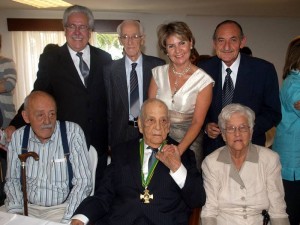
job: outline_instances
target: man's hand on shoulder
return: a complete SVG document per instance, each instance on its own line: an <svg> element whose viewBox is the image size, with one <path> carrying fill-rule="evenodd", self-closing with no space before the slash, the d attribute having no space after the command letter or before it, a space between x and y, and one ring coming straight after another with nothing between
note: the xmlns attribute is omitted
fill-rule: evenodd
<svg viewBox="0 0 300 225"><path fill-rule="evenodd" d="M6 141L9 142L11 141L11 138L13 133L16 129L17 128L11 125L5 128L6 137Z"/></svg>
<svg viewBox="0 0 300 225"><path fill-rule="evenodd" d="M81 221L77 219L72 219L70 224L73 225L83 225L85 224Z"/></svg>

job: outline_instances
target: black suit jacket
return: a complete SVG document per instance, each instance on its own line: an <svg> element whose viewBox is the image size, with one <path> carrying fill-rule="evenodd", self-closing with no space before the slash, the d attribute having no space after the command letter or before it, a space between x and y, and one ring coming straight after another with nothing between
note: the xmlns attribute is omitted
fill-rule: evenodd
<svg viewBox="0 0 300 225"><path fill-rule="evenodd" d="M109 65L105 67L104 72L105 85L108 98L108 113L109 135L109 143L112 147L118 144L138 137L139 133L138 129L128 125L129 117L129 113L128 90L126 76L125 57L114 61ZM149 56L143 54L142 56L143 66L143 100L146 100L148 97L148 92L149 86L152 76L152 68L161 65L165 64L165 61L157 57Z"/></svg>
<svg viewBox="0 0 300 225"><path fill-rule="evenodd" d="M195 207L201 207L205 202L205 192L203 186L202 175L197 171L194 153L188 149L182 156L182 161L188 172L184 186L181 190L169 174L170 170L161 162L158 163L151 181L148 188L154 199L148 204L141 202L140 197L144 189L141 182L141 166L139 148L139 139L135 139L117 146L112 151L112 164L108 166L100 186L94 195L87 198L83 201L77 209L74 214L83 214L89 218L92 222L99 220L97 224L116 225L124 224L129 225L137 224L140 225L148 224L155 225L174 225L181 224L187 225L191 209ZM168 139L168 144L172 143L177 144L174 140Z"/></svg>
<svg viewBox="0 0 300 225"><path fill-rule="evenodd" d="M247 106L253 110L256 116L253 136L252 139L252 143L264 146L265 144L265 132L280 122L281 118L281 108L279 96L279 87L277 74L273 64L261 59L249 56L241 53L241 57L232 103L239 103ZM211 122L218 123L218 116L222 109L222 64L220 59L216 55L212 58L205 61L200 61L198 66L206 71L215 81L215 85L213 89L213 97L212 102L206 117L206 123ZM212 139L205 135L203 143L203 148L206 155L225 144L221 136L215 139Z"/></svg>
<svg viewBox="0 0 300 225"><path fill-rule="evenodd" d="M41 55L39 62L39 69L37 73L37 78L34 84L34 91L37 90L45 91L52 95L55 99L57 104L57 114L58 120L65 120L74 122L80 125L86 136L88 147L91 143L96 149L100 160L98 165L102 163L99 169L103 170L106 162L106 156L102 161L100 157L106 155L108 139L107 116L107 103L104 89L103 74L103 66L111 61L111 55L90 45L90 75L89 73L87 88L85 87L80 78L67 47L67 43L61 47ZM18 128L25 124L21 115L22 107L21 107L16 117L12 120L11 124Z"/></svg>

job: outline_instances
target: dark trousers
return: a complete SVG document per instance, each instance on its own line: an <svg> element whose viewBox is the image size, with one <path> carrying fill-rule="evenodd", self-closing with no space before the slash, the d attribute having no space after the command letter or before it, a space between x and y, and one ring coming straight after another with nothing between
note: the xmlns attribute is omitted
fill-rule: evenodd
<svg viewBox="0 0 300 225"><path fill-rule="evenodd" d="M285 199L287 206L287 213L289 216L290 225L299 225L300 223L300 180L298 181L293 181L283 180L283 183L285 191Z"/></svg>

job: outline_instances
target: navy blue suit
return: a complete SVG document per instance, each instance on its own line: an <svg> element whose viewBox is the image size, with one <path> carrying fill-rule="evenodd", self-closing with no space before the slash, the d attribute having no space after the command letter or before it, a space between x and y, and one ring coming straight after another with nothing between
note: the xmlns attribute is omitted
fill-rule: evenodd
<svg viewBox="0 0 300 225"><path fill-rule="evenodd" d="M254 111L256 116L253 136L252 139L252 143L259 145L264 146L266 141L265 132L280 122L281 118L281 108L279 96L279 87L277 74L273 64L261 59L249 56L241 53L241 58L236 81L232 103L239 103L249 107ZM198 66L207 72L215 81L215 85L213 89L213 97L212 102L206 117L205 123L213 122L218 123L218 116L222 109L222 61L216 56L215 56L208 60L199 62ZM220 134L216 139L212 139L205 135L203 145L204 154L207 155L216 149L224 145L225 144Z"/></svg>
<svg viewBox="0 0 300 225"><path fill-rule="evenodd" d="M139 148L139 139L135 139L112 148L112 164L108 166L100 186L97 190L94 196L90 196L83 201L77 209L74 214L82 214L88 217L91 222L98 221L97 225L121 225L119 224L132 225L187 225L192 207L201 207L205 202L205 192L203 186L202 175L197 171L194 153L188 149L182 156L182 162L188 172L184 186L181 190L169 174L170 170L161 162L158 163L151 181L148 187L150 194L153 194L153 198L148 205L140 201L140 194L144 191L141 180L141 166ZM168 144L172 143L177 144L174 140L168 139Z"/></svg>

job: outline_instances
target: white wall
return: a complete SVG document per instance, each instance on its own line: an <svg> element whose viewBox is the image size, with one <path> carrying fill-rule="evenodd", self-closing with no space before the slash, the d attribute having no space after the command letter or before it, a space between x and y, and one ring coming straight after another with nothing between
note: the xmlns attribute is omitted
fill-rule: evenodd
<svg viewBox="0 0 300 225"><path fill-rule="evenodd" d="M159 24L174 21L184 21L189 25L196 39L196 48L200 54L212 54L212 42L211 37L216 26L220 22L226 19L233 19L237 21L242 25L244 32L247 37L247 45L253 50L253 55L267 60L272 62L275 66L281 83L281 77L285 54L287 46L291 39L300 34L300 18L263 18L241 17L236 18L220 17L205 17L195 16L152 14L101 12L94 12L95 19L139 19L145 28L146 36L146 44L145 53L151 55L160 56L161 54L157 48L157 44L156 29ZM2 35L2 54L8 57L12 57L12 50L11 33L7 31L7 25L6 18L62 18L63 11L54 11L36 10L20 11L0 10L0 32Z"/></svg>

